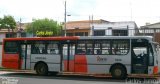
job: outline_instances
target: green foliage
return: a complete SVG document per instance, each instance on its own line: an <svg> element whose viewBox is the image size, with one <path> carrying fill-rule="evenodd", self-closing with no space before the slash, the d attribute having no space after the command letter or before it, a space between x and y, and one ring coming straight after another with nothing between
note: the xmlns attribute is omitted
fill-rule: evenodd
<svg viewBox="0 0 160 84"><path fill-rule="evenodd" d="M0 28L3 29L7 29L11 28L13 32L13 28L14 30L16 27L16 22L14 18L12 16L8 15L6 17L6 15L2 18L0 18Z"/></svg>
<svg viewBox="0 0 160 84"><path fill-rule="evenodd" d="M0 18L0 29L2 29L2 18Z"/></svg>
<svg viewBox="0 0 160 84"><path fill-rule="evenodd" d="M58 35L60 34L61 26L61 25L56 22L58 21L53 21L55 20L44 18L46 19L34 19L32 23L27 25L26 27L26 31L29 33L37 34L35 33L37 32L53 32L53 36ZM46 35L42 35L40 36L44 36Z"/></svg>

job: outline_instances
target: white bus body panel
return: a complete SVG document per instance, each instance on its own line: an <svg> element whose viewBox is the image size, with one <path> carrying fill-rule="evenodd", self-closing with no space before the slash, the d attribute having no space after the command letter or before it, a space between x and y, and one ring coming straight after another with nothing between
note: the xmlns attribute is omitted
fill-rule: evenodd
<svg viewBox="0 0 160 84"><path fill-rule="evenodd" d="M50 54L32 54L31 57L31 68L34 69L36 63L40 61L45 62L48 66L48 71L60 71L60 55Z"/></svg>
<svg viewBox="0 0 160 84"><path fill-rule="evenodd" d="M95 73L99 74L110 73L109 70L113 64L118 63L122 64L126 67L128 75L129 74L131 73L131 56L128 55L130 55L130 51L127 55L89 55L85 56L87 57L87 63L88 73Z"/></svg>
<svg viewBox="0 0 160 84"><path fill-rule="evenodd" d="M148 74L153 74L153 70L154 66L148 66Z"/></svg>

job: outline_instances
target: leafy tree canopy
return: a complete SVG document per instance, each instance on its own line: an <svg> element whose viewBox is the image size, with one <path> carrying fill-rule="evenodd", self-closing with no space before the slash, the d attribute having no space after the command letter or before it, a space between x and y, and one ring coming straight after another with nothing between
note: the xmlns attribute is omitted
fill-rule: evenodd
<svg viewBox="0 0 160 84"><path fill-rule="evenodd" d="M13 29L17 28L16 27L16 22L14 18L13 17L13 16L8 15L6 16L5 14L3 18L0 18L0 28L3 29L7 29L11 28L13 32Z"/></svg>
<svg viewBox="0 0 160 84"><path fill-rule="evenodd" d="M29 33L37 34L39 32L38 36L51 36L59 35L60 34L61 26L62 25L58 24L58 22L51 19L46 18L44 19L34 19L32 23L28 24L26 27L26 31ZM49 32L49 35L48 34Z"/></svg>

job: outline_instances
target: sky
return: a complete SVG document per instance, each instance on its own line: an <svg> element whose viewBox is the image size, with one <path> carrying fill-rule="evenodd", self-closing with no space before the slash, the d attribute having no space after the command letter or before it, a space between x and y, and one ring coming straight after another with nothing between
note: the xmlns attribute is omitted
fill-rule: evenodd
<svg viewBox="0 0 160 84"><path fill-rule="evenodd" d="M160 22L160 10L159 12L160 6L160 0L66 0L67 3L66 6L67 15L71 15L69 16L67 16L67 21L85 20L89 20L89 17L93 16L93 19L98 20L98 19L102 19L113 22L122 21L135 21L138 26L142 26L146 24L144 23L153 23ZM53 19L59 22L63 22L64 20L64 4L65 0L0 0L0 17L2 17L5 15L11 15L15 18L17 22L20 21L20 17L22 20L22 22L31 22L33 18L34 19L38 19L47 18Z"/></svg>

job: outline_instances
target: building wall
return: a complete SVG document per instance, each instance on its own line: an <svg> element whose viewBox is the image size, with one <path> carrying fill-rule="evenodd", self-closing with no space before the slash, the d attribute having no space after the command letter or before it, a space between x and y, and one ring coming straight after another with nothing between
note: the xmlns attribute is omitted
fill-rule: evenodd
<svg viewBox="0 0 160 84"><path fill-rule="evenodd" d="M2 46L3 38L7 37L6 36L5 33L1 33L0 36L0 68L2 65Z"/></svg>
<svg viewBox="0 0 160 84"><path fill-rule="evenodd" d="M91 31L92 25L93 23L100 24L109 22L110 21L106 21L101 19L99 20L89 20L75 21L67 22L66 25L67 33L71 33L75 34L73 33L84 32L88 32L88 35L91 35Z"/></svg>
<svg viewBox="0 0 160 84"><path fill-rule="evenodd" d="M2 46L3 38L7 37L6 36L6 33L1 33L0 36L0 66L1 68L2 60Z"/></svg>
<svg viewBox="0 0 160 84"><path fill-rule="evenodd" d="M151 24L143 26L140 27L142 28L160 28L160 23L154 23L156 24Z"/></svg>
<svg viewBox="0 0 160 84"><path fill-rule="evenodd" d="M155 36L154 39L156 43L157 41L160 45L160 33L155 33Z"/></svg>
<svg viewBox="0 0 160 84"><path fill-rule="evenodd" d="M0 42L1 42L4 40L2 39L6 37L6 34L5 33L1 33L0 36Z"/></svg>
<svg viewBox="0 0 160 84"><path fill-rule="evenodd" d="M70 29L72 30L67 30L67 33L73 33L73 37L75 34L76 33L81 32L85 33L86 31L89 35L90 31L90 29Z"/></svg>
<svg viewBox="0 0 160 84"><path fill-rule="evenodd" d="M160 22L152 24L150 24L144 25L146 26L141 26L141 33L144 35L148 35L153 36L155 42L156 42L160 43Z"/></svg>
<svg viewBox="0 0 160 84"><path fill-rule="evenodd" d="M107 36L108 35L112 35L112 30L133 30L138 28L135 22L131 21L127 22L111 22L100 24L94 24L94 30L105 30ZM133 36L135 32L136 31L128 31L128 35L131 36Z"/></svg>
<svg viewBox="0 0 160 84"><path fill-rule="evenodd" d="M151 25L147 27L149 28L160 28L160 24L154 24L156 25Z"/></svg>

